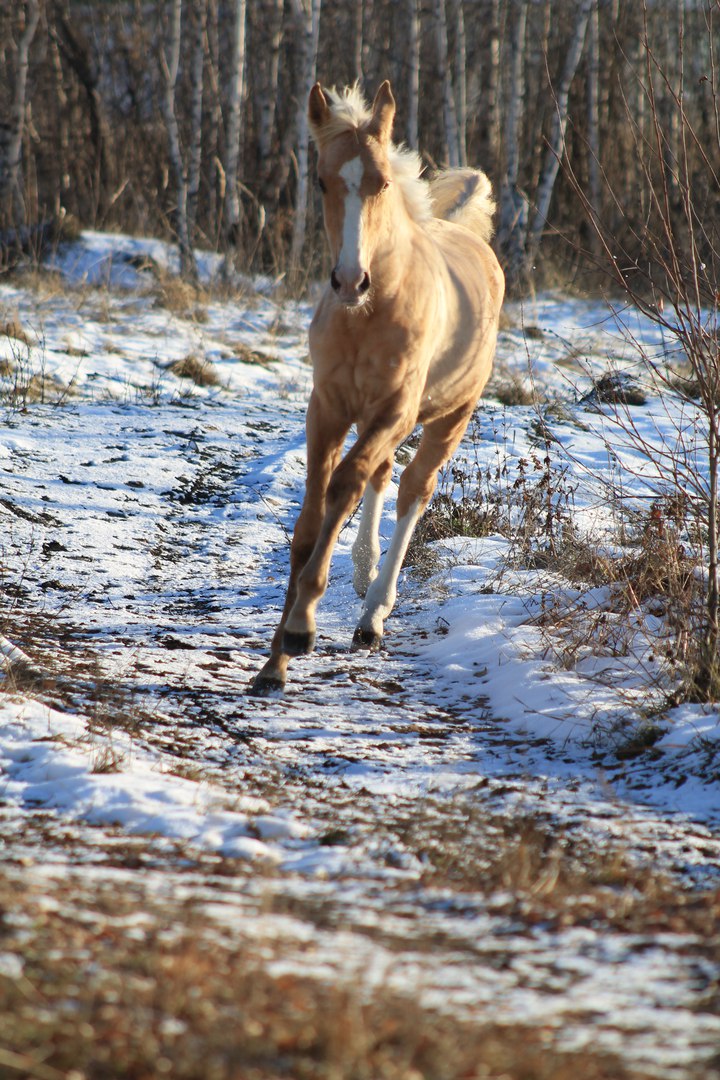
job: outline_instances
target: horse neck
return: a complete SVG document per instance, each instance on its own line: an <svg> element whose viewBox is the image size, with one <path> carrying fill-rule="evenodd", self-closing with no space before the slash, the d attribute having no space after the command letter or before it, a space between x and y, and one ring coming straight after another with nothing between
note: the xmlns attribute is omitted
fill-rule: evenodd
<svg viewBox="0 0 720 1080"><path fill-rule="evenodd" d="M372 277L377 292L388 291L395 292L400 281L406 276L413 252L413 238L419 227L409 214L402 194L398 191L394 195L393 204L386 209L387 216L383 233L374 251L372 262Z"/></svg>

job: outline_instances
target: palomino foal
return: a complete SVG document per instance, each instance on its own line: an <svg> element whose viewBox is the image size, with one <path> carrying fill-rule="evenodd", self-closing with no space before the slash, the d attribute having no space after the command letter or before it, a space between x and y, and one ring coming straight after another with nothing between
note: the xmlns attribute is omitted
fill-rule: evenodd
<svg viewBox="0 0 720 1080"><path fill-rule="evenodd" d="M438 471L456 449L491 371L504 284L502 271L488 243L494 206L487 176L472 169L449 170L430 183L420 179L418 156L390 142L395 106L389 82L383 82L369 110L356 87L339 93L314 86L309 99L310 127L319 152L318 175L333 269L309 330L315 382L307 412L307 479L305 497L292 539L289 583L284 610L272 643L271 656L253 682L253 693L266 693L284 687L289 657L313 651L317 605L326 589L332 552L343 524L365 494L353 553L355 589L366 600L353 639L354 649L377 649L382 641L384 621L394 605L398 575L414 528L434 490ZM385 488L390 480L394 451L419 422L424 429L416 454L401 476L397 501L397 524L380 571L378 534ZM357 440L343 459L341 450L351 425L357 426Z"/></svg>

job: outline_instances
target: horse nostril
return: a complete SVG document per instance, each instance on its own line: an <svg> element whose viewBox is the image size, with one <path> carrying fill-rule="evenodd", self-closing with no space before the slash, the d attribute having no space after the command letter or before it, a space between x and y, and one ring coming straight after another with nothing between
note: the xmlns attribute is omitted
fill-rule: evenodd
<svg viewBox="0 0 720 1080"><path fill-rule="evenodd" d="M331 279L330 277L331 286L334 291L338 292L341 286L338 278L334 268L331 273Z"/></svg>
<svg viewBox="0 0 720 1080"><path fill-rule="evenodd" d="M370 277L368 272L366 270L358 287L358 293L362 295L368 291L370 287Z"/></svg>

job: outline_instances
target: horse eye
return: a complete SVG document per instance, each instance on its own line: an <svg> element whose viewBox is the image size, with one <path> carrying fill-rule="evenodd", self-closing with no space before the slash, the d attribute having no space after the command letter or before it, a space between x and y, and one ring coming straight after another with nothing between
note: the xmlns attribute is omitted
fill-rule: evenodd
<svg viewBox="0 0 720 1080"><path fill-rule="evenodd" d="M327 190L326 185L323 179L319 177L318 178L318 185L321 192L321 193L325 194Z"/></svg>
<svg viewBox="0 0 720 1080"><path fill-rule="evenodd" d="M385 191L390 187L391 183L390 179L386 179L383 183L381 187L381 192Z"/></svg>

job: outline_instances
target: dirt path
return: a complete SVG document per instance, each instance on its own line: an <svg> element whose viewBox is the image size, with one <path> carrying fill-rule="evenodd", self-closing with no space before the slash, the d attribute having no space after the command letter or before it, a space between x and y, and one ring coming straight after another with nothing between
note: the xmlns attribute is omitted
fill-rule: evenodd
<svg viewBox="0 0 720 1080"><path fill-rule="evenodd" d="M302 485L302 432L296 400L267 405L263 398L215 408L86 406L16 418L19 469L6 479L3 507L13 556L15 605L5 630L52 675L40 693L50 705L84 714L109 755L101 767L122 772L124 763L113 758L113 732L129 733L135 748L155 755L158 769L224 790L228 805L241 798L292 816L293 826L275 837L271 818L257 814L257 839L276 841L275 865L253 869L172 841L136 839L40 808L5 806L7 865L20 862L37 888L37 868L46 857L71 882L74 865L93 866L97 883L121 870L124 890L152 871L140 890L156 912L164 896L181 892L226 932L265 942L272 977L312 976L366 995L394 993L458 1022L525 1024L565 1051L590 1048L619 1054L624 1062L666 1076L719 1075L708 1063L719 1043L717 901L706 878L720 863L720 843L707 829L659 814L615 793L621 768L625 792L642 783L643 769L556 745L510 736L489 713L480 678L461 703L448 701L422 651L422 641L444 630L424 585L410 575L382 657L350 655L346 650L356 603L350 584L346 538L336 560L331 594L323 609L317 656L296 664L284 699L249 699L244 692L270 636L284 587L287 536Z"/></svg>

